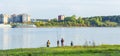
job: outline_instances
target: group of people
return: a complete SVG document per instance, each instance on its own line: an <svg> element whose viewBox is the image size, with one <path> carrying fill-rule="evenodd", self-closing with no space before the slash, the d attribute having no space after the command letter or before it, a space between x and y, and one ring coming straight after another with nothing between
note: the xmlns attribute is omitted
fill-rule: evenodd
<svg viewBox="0 0 120 56"><path fill-rule="evenodd" d="M64 39L62 37L61 42L61 46L64 46ZM57 47L59 47L59 40L57 40Z"/></svg>
<svg viewBox="0 0 120 56"><path fill-rule="evenodd" d="M61 41L61 45L63 48L64 44L64 39L62 37ZM50 47L50 41L48 39L47 43L47 47ZM60 44L58 39L57 42L57 47L59 47L59 43ZM70 45L71 43L71 46L73 46L73 42L71 41Z"/></svg>

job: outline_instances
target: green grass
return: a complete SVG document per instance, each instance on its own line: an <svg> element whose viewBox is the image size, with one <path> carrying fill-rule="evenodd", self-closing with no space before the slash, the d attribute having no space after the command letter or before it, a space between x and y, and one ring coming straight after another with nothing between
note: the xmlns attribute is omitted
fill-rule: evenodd
<svg viewBox="0 0 120 56"><path fill-rule="evenodd" d="M52 47L48 48L44 47L40 48L30 48L18 49L4 50L0 50L0 56L120 56L120 45L100 45L102 46L90 47L91 46L87 47L77 46L71 47L65 46L67 47Z"/></svg>

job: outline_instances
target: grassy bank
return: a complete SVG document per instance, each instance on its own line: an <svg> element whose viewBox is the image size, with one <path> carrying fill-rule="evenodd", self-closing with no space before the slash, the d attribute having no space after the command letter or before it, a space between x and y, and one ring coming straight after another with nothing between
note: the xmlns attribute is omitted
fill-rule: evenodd
<svg viewBox="0 0 120 56"><path fill-rule="evenodd" d="M78 46L70 47L55 47L45 48L47 47L39 48L31 48L17 49L5 50L1 50L0 52L0 56L120 56L120 45L101 45L103 46L89 47L91 46L87 47Z"/></svg>

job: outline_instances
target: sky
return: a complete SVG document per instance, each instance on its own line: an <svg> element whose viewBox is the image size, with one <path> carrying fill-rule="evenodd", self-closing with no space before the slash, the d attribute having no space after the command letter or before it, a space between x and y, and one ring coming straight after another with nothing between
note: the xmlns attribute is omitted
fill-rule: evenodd
<svg viewBox="0 0 120 56"><path fill-rule="evenodd" d="M32 16L31 17L31 18L36 19L36 18L39 19L48 19L57 18L58 15L62 15L69 16L74 15L84 17L97 16L101 16L116 15L120 15L120 0L0 0L0 14L10 14L8 15L15 14L19 14L26 13Z"/></svg>

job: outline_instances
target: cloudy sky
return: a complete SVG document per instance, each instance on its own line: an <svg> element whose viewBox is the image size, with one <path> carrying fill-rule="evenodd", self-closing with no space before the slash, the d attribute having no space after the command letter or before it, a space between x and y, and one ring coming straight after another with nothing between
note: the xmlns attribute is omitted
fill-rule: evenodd
<svg viewBox="0 0 120 56"><path fill-rule="evenodd" d="M120 0L0 0L0 15L1 13L8 14L18 14L25 13L30 14L32 18L41 18L45 19L54 18L58 16L60 14L68 16L70 16L74 14L78 16L86 17L89 16L100 16L105 15L103 16L112 15L120 15Z"/></svg>

